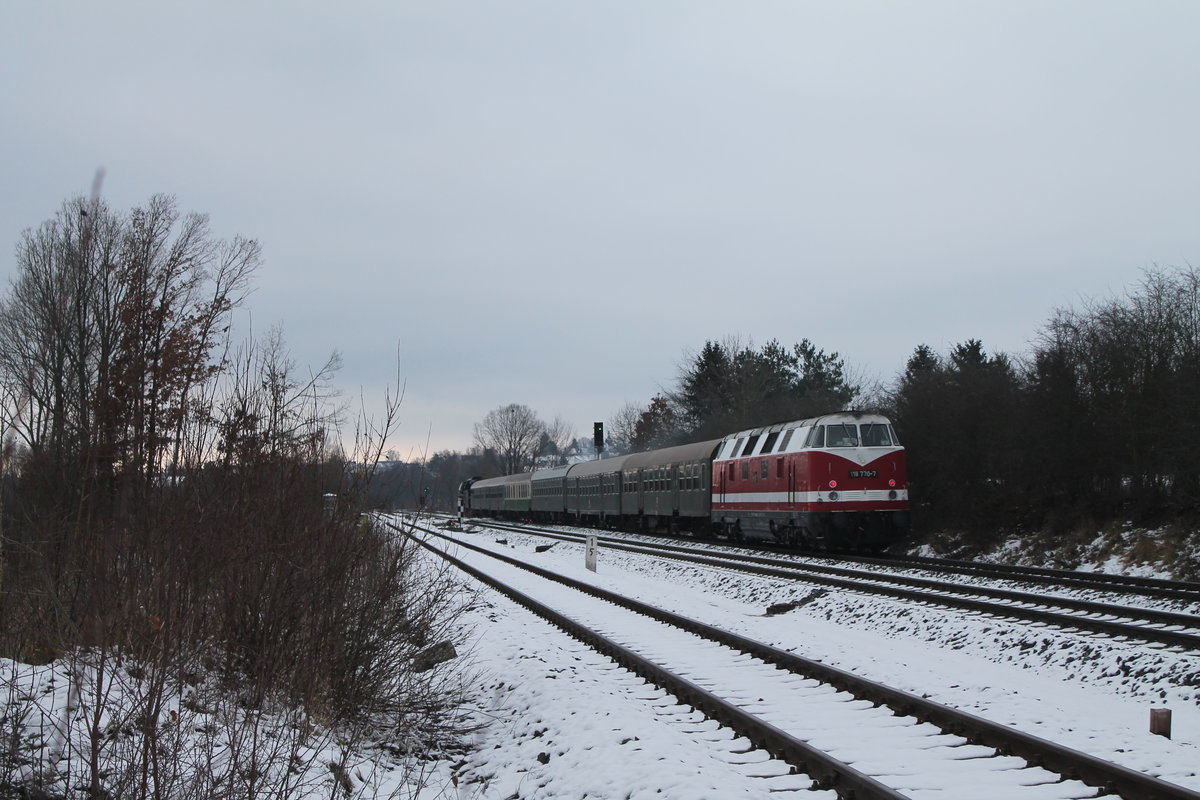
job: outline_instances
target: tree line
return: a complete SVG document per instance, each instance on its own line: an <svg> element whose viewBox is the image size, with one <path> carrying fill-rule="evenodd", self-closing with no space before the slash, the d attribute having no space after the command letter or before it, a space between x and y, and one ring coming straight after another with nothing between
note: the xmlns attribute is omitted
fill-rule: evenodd
<svg viewBox="0 0 1200 800"><path fill-rule="evenodd" d="M939 353L924 343L915 347L902 372L889 382L867 385L855 379L838 352L828 353L807 339L789 347L772 340L759 348L733 339L705 342L698 352L686 356L673 385L644 404L628 403L607 420L606 456L717 437L736 430L846 409L878 411L891 417L907 451L917 532L1095 529L1117 519L1142 523L1195 518L1200 508L1200 429L1191 414L1200 390L1200 271L1190 268L1151 268L1123 295L1054 311L1021 354L989 353L981 340L969 339ZM473 453L438 453L423 467L436 502L452 508L458 480L474 475L491 476L531 468L537 448L526 449L524 460L501 456L505 449L478 437ZM481 426L487 428L507 411L497 408Z"/></svg>
<svg viewBox="0 0 1200 800"><path fill-rule="evenodd" d="M1018 358L987 354L979 341L967 341L943 355L918 346L889 399L908 457L919 513L930 526L960 525L970 529L999 525L1060 532L1122 519L1144 524L1195 519L1200 508L1200 429L1192 415L1200 385L1200 272L1190 268L1146 270L1140 283L1122 296L1057 311L1040 329L1028 353Z"/></svg>

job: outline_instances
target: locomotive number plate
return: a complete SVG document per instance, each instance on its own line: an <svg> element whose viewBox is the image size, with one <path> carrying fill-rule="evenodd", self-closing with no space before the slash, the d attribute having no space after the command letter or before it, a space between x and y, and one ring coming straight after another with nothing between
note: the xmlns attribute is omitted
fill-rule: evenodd
<svg viewBox="0 0 1200 800"><path fill-rule="evenodd" d="M850 478L873 478L877 477L877 470L852 470L848 472Z"/></svg>

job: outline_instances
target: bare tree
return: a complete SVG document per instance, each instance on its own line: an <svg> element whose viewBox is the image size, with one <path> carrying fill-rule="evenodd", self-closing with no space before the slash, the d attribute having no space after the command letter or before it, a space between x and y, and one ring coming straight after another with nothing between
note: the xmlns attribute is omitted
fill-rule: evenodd
<svg viewBox="0 0 1200 800"><path fill-rule="evenodd" d="M553 457L554 466L566 463L566 458L571 452L575 439L575 428L560 416L556 415L553 421L545 427L545 443L540 455Z"/></svg>
<svg viewBox="0 0 1200 800"><path fill-rule="evenodd" d="M609 455L617 455L629 452L636 433L638 422L647 410L647 406L630 401L624 404L608 421L605 448Z"/></svg>
<svg viewBox="0 0 1200 800"><path fill-rule="evenodd" d="M513 474L529 470L539 452L546 426L533 410L523 404L509 404L488 413L482 422L474 425L474 441L481 449L494 451L500 459L506 474Z"/></svg>

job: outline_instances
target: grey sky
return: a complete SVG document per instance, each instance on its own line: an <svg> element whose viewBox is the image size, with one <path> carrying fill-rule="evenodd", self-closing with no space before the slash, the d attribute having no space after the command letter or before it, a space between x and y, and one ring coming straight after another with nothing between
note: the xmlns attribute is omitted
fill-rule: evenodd
<svg viewBox="0 0 1200 800"><path fill-rule="evenodd" d="M64 198L88 191L96 167L105 168L104 196L122 211L161 191L177 195L181 209L207 212L218 235L246 234L262 241L266 261L248 308L256 332L282 321L294 358L317 367L334 348L345 355L339 385L373 409L393 373L397 343L407 391L396 448L403 455L469 446L472 424L502 403L526 403L547 419L561 413L583 435L629 400L644 401L672 382L684 351L731 334L756 343L810 339L868 377L890 380L920 342L942 349L978 337L990 351L1022 352L1055 307L1123 290L1148 266L1200 263L1200 64L1195 53L1200 4L1193 2L646 2L102 3L19 1L7 4L0 36L0 247L0 280L13 275L12 251L21 230L52 216Z"/></svg>

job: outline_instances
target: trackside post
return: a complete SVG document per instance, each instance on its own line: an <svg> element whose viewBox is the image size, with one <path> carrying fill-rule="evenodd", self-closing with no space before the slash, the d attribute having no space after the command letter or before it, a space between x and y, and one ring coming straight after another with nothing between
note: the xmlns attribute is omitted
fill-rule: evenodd
<svg viewBox="0 0 1200 800"><path fill-rule="evenodd" d="M597 571L597 536L589 536L586 538L585 555L585 565L588 570L595 572Z"/></svg>
<svg viewBox="0 0 1200 800"><path fill-rule="evenodd" d="M1150 733L1163 736L1169 739L1171 738L1171 710L1166 708L1152 708L1150 711Z"/></svg>

